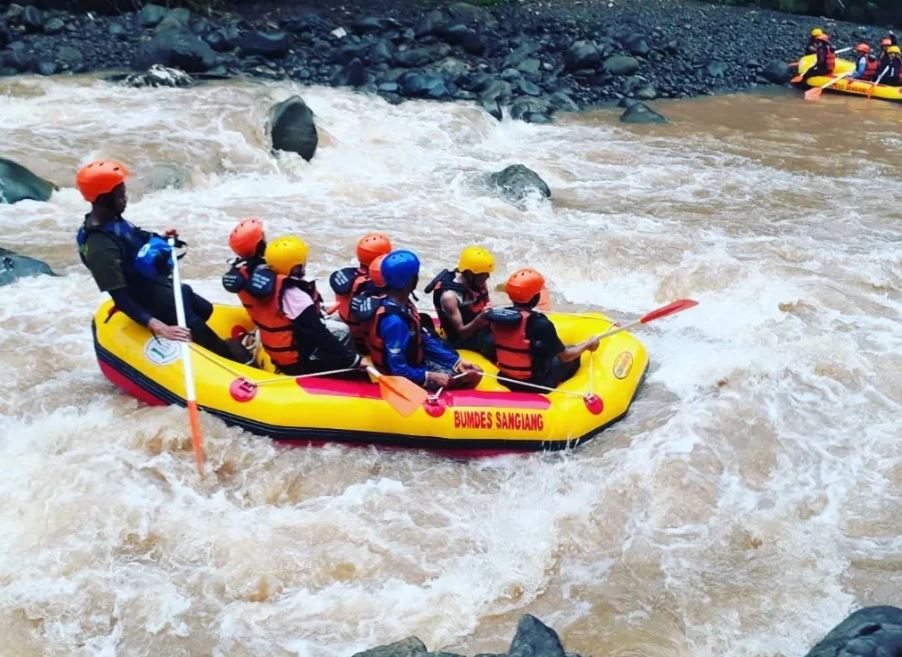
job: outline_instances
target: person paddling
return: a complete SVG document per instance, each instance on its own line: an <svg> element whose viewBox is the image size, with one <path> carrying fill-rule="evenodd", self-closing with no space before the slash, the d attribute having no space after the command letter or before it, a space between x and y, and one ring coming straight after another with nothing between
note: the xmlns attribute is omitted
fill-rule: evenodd
<svg viewBox="0 0 902 657"><path fill-rule="evenodd" d="M536 269L526 268L513 272L506 284L506 291L513 305L503 309L493 309L487 313L494 339L497 354L496 363L502 376L518 382L505 381L504 385L514 391L535 392L534 386L554 388L574 375L578 370L580 356L586 351L595 351L599 344L599 337L595 336L575 345L565 346L560 339L553 323L543 314L535 310L546 281Z"/></svg>
<svg viewBox="0 0 902 657"><path fill-rule="evenodd" d="M475 387L481 379L481 370L476 366L460 358L457 352L440 339L430 334L422 324L420 315L410 298L418 283L420 263L416 255L409 250L397 250L385 256L381 264L381 273L385 286L386 296L374 310L367 339L369 352L375 366L385 374L403 376L426 389Z"/></svg>
<svg viewBox="0 0 902 657"><path fill-rule="evenodd" d="M458 349L468 349L479 352L490 359L494 358L493 341L486 314L490 307L487 282L495 267L495 259L491 252L481 246L469 246L461 252L456 270L450 271L445 269L424 288L426 293L432 292L436 312L449 344Z"/></svg>
<svg viewBox="0 0 902 657"><path fill-rule="evenodd" d="M855 51L858 55L855 70L851 77L862 80L871 81L875 79L877 74L879 61L871 54L871 49L869 45L865 43L860 43L855 47Z"/></svg>
<svg viewBox="0 0 902 657"><path fill-rule="evenodd" d="M175 341L192 341L225 358L234 359L232 349L206 323L213 313L213 305L183 283L182 290L187 328L178 326L171 277L172 250L165 237L177 237L176 229L168 229L161 235L138 228L122 217L127 205L126 181L130 174L124 164L113 160L98 160L81 167L76 174L76 185L85 200L91 204L91 211L85 215L76 239L81 260L90 271L100 291L109 293L117 309L158 336Z"/></svg>
<svg viewBox="0 0 902 657"><path fill-rule="evenodd" d="M329 281L338 305L337 312L340 318L349 328L351 337L358 351L366 354L366 332L350 311L353 299L360 294L372 292L371 280L369 268L374 259L389 253L392 249L390 239L383 233L374 232L363 236L356 244L356 253L359 263L358 267L348 267L333 272Z"/></svg>
<svg viewBox="0 0 902 657"><path fill-rule="evenodd" d="M814 38L816 62L812 67L807 70L802 79L807 80L812 77L832 74L835 66L836 58L835 49L829 41L829 34L822 33Z"/></svg>
<svg viewBox="0 0 902 657"><path fill-rule="evenodd" d="M818 38L824 34L823 28L816 27L811 30L809 35L809 39L806 45L805 52L807 54L815 54L817 50Z"/></svg>

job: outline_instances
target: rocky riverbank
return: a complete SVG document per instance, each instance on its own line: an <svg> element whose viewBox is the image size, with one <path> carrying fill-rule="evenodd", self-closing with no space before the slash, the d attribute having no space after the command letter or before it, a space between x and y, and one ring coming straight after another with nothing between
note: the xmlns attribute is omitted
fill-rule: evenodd
<svg viewBox="0 0 902 657"><path fill-rule="evenodd" d="M11 4L0 21L0 75L79 73L108 69L143 70L156 63L198 74L221 76L247 75L355 88L379 94L396 103L408 98L476 101L499 119L505 107L514 118L544 123L555 110L572 110L625 99L678 98L746 89L786 81L784 62L797 58L812 25L821 25L831 32L838 47L878 39L885 29L759 10L663 0L573 0L502 2L488 8L464 3L354 1L338 3L324 2L245 3L235 11L204 15L147 4L137 11L108 16L86 12L78 14Z"/></svg>

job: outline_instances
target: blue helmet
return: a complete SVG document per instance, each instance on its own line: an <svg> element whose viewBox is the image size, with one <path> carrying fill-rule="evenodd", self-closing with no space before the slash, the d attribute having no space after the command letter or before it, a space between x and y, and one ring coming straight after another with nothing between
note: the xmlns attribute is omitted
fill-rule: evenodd
<svg viewBox="0 0 902 657"><path fill-rule="evenodd" d="M414 253L408 250L396 250L385 256L381 264L381 272L386 287L392 289L402 289L406 287L419 275L420 261Z"/></svg>
<svg viewBox="0 0 902 657"><path fill-rule="evenodd" d="M154 280L164 279L168 277L172 269L172 248L166 240L157 236L152 236L139 250L134 262L135 269L142 277Z"/></svg>

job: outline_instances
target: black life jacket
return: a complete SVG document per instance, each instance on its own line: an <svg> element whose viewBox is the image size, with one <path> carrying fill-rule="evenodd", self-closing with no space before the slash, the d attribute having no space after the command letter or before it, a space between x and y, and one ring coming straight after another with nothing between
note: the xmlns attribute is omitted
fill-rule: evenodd
<svg viewBox="0 0 902 657"><path fill-rule="evenodd" d="M459 296L459 308L463 324L467 324L473 321L476 317L489 303L488 290L474 290L468 286L456 280L456 270L451 271L444 269L424 288L426 293L433 292L433 300L437 316L448 341L455 342L461 338L446 313L441 302L442 295L447 291L453 291Z"/></svg>
<svg viewBox="0 0 902 657"><path fill-rule="evenodd" d="M100 225L88 225L87 218L79 229L76 238L80 260L87 266L86 256L88 236L92 233L100 232L111 236L119 248L122 255L122 261L126 279L142 278L135 265L139 252L147 240L140 230L124 218L120 217Z"/></svg>

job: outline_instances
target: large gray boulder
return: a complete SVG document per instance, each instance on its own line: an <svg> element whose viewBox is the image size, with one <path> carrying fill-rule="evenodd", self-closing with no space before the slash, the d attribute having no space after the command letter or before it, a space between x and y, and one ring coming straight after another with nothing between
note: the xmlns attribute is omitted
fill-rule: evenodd
<svg viewBox="0 0 902 657"><path fill-rule="evenodd" d="M637 101L630 104L620 117L620 121L627 123L642 124L667 123L667 119L662 115L653 110L645 104Z"/></svg>
<svg viewBox="0 0 902 657"><path fill-rule="evenodd" d="M188 30L175 28L156 33L152 40L141 45L136 56L135 65L136 70L145 70L156 64L168 67L176 68L189 72L201 72L209 70L216 64L217 56L210 46Z"/></svg>
<svg viewBox="0 0 902 657"><path fill-rule="evenodd" d="M20 255L12 251L0 247L0 286L5 286L21 278L42 275L46 275L55 276L56 275L47 264L39 260L25 256Z"/></svg>
<svg viewBox="0 0 902 657"><path fill-rule="evenodd" d="M631 75L638 71L640 64L635 58L628 56L618 55L609 58L605 60L603 68L608 72L614 75Z"/></svg>
<svg viewBox="0 0 902 657"><path fill-rule="evenodd" d="M515 201L520 201L530 194L537 192L546 198L550 198L551 192L547 184L536 172L521 164L508 166L501 171L488 175L488 183L496 187L508 198Z"/></svg>
<svg viewBox="0 0 902 657"><path fill-rule="evenodd" d="M273 106L270 111L270 127L273 149L294 152L309 161L313 158L318 144L318 136L314 120L314 113L299 96L295 95Z"/></svg>
<svg viewBox="0 0 902 657"><path fill-rule="evenodd" d="M427 651L425 644L417 637L410 637L405 639L386 645L355 653L352 657L416 657L425 654Z"/></svg>
<svg viewBox="0 0 902 657"><path fill-rule="evenodd" d="M795 75L795 71L785 62L781 61L771 61L761 72L761 76L768 81L775 84L784 84L790 80Z"/></svg>
<svg viewBox="0 0 902 657"><path fill-rule="evenodd" d="M891 606L875 606L861 609L853 613L837 626L808 653L807 657L897 657L902 654L902 609Z"/></svg>
<svg viewBox="0 0 902 657"><path fill-rule="evenodd" d="M36 175L26 168L11 160L0 158L0 203L14 203L27 199L39 201L48 201L53 191L59 189L56 185Z"/></svg>
<svg viewBox="0 0 902 657"><path fill-rule="evenodd" d="M519 621L515 636L507 653L508 657L566 657L566 653L556 632L538 619L526 613Z"/></svg>

